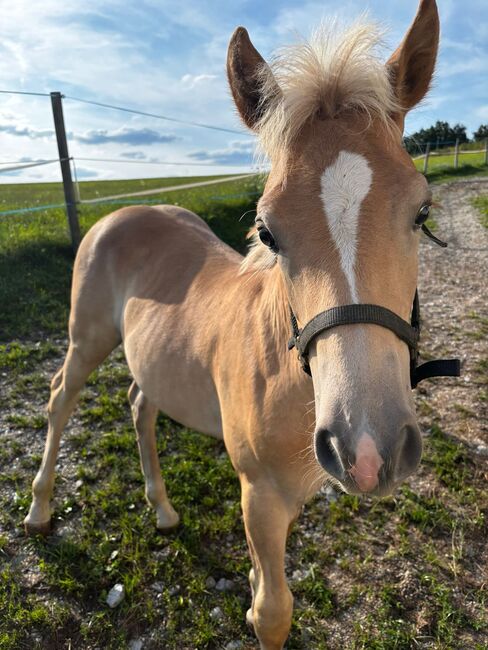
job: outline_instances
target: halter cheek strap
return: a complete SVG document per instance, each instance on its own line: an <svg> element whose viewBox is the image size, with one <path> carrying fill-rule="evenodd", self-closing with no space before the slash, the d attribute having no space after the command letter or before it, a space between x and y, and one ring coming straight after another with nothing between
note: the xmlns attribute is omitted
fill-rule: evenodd
<svg viewBox="0 0 488 650"><path fill-rule="evenodd" d="M290 314L292 330L292 336L288 344L289 349L297 348L298 357L303 369L307 374L311 375L308 359L308 349L312 341L321 333L342 325L360 324L364 323L377 325L388 329L408 345L410 352L410 369L411 387L415 388L419 382L426 378L437 376L460 376L460 359L447 359L431 361L418 365L418 344L420 336L420 314L418 294L416 289L412 310L411 323L409 323L387 308L372 304L354 304L338 306L320 313L312 319L300 330L295 316L290 307Z"/></svg>

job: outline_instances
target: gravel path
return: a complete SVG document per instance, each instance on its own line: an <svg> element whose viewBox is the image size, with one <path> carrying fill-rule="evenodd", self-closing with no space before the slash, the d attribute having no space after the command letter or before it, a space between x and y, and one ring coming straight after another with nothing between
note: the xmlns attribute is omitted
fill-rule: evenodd
<svg viewBox="0 0 488 650"><path fill-rule="evenodd" d="M462 375L460 379L441 378L424 382L419 389L419 397L427 399L432 408L440 415L443 429L471 444L483 455L488 451L488 403L482 393L486 380L488 305L486 288L488 279L488 230L481 225L478 211L471 203L472 199L481 194L488 194L488 178L445 184L434 188L434 200L440 204L432 213L438 226L436 234L450 245L444 250L426 238L422 239L420 252L419 287L423 325L421 350L433 356L460 357L462 364Z"/></svg>

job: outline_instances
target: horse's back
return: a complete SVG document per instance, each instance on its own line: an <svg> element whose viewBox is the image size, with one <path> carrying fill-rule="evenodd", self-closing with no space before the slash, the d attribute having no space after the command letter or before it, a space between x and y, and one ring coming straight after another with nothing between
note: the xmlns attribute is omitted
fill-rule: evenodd
<svg viewBox="0 0 488 650"><path fill-rule="evenodd" d="M204 264L236 267L242 258L217 237L203 220L191 211L176 206L162 205L158 206L132 206L115 211L99 221L92 227L83 240L79 249L74 269L72 303L73 307L82 299L84 291L90 293L90 303L99 296L106 306L112 302L114 308L130 295L171 303L178 301L184 286L192 281ZM121 317L120 309L114 309Z"/></svg>

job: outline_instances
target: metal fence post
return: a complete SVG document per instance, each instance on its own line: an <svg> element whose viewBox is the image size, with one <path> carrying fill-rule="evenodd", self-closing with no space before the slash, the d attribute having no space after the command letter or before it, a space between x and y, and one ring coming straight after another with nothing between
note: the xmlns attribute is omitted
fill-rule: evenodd
<svg viewBox="0 0 488 650"><path fill-rule="evenodd" d="M428 169L428 162L430 151L430 143L429 141L426 145L425 156L424 158L423 173L426 174Z"/></svg>
<svg viewBox="0 0 488 650"><path fill-rule="evenodd" d="M60 92L50 92L53 116L58 148L59 157L63 182L64 195L73 251L76 252L81 240L75 192L72 180L70 162L64 120L62 102L62 96Z"/></svg>
<svg viewBox="0 0 488 650"><path fill-rule="evenodd" d="M454 168L456 169L458 168L459 154L459 138L456 138L455 146L454 159Z"/></svg>

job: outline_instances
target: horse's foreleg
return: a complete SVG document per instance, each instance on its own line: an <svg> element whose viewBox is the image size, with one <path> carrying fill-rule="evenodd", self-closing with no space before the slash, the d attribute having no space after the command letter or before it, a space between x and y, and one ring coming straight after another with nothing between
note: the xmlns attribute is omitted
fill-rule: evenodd
<svg viewBox="0 0 488 650"><path fill-rule="evenodd" d="M253 565L250 576L253 599L252 607L247 616L247 621L253 625L262 650L281 650L289 633L292 618L293 598L287 584L284 569L285 548L287 535L290 525L297 515L297 506L289 503L269 482L261 481L250 483L241 478L242 494L242 505L247 538Z"/></svg>
<svg viewBox="0 0 488 650"><path fill-rule="evenodd" d="M155 426L158 409L149 402L135 382L132 383L128 394L133 416L134 424L136 430L141 462L141 467L145 480L145 492L148 503L155 509L157 518L157 528L163 530L174 528L179 522L179 516L173 508L168 498L164 482L162 478L156 443Z"/></svg>

